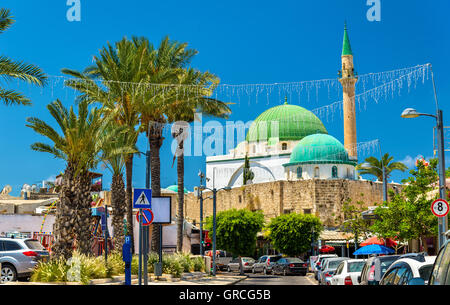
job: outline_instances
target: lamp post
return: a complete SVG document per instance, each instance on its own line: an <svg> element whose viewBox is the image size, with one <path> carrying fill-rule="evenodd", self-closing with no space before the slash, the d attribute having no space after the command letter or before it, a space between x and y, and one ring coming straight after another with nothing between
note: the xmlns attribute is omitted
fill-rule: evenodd
<svg viewBox="0 0 450 305"><path fill-rule="evenodd" d="M444 143L443 117L442 110L437 109L437 114L435 115L417 112L416 110L411 108L406 108L401 115L402 118L416 118L420 116L427 116L435 118L437 123L436 127L437 131L438 145L439 175L439 190L440 198L446 200L445 166ZM439 217L438 222L438 247L441 248L446 240L445 233L448 229L447 217Z"/></svg>
<svg viewBox="0 0 450 305"><path fill-rule="evenodd" d="M201 190L205 190L206 189L212 191L213 195L213 247L212 252L213 262L213 266L212 275L215 276L216 274L216 211L217 193L221 190L231 190L231 187L226 187L218 189L217 190L214 186L213 189L208 188L203 185L201 185L199 189Z"/></svg>

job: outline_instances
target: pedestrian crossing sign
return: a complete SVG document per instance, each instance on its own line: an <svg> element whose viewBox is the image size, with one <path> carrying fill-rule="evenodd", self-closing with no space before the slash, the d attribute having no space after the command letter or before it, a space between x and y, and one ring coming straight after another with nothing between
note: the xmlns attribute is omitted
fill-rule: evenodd
<svg viewBox="0 0 450 305"><path fill-rule="evenodd" d="M133 208L146 209L151 209L151 203L152 193L151 189L134 189L133 200Z"/></svg>

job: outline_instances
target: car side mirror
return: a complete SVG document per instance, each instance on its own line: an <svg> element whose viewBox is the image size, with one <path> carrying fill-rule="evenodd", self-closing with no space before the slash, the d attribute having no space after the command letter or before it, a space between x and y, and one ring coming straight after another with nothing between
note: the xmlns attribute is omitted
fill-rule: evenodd
<svg viewBox="0 0 450 305"><path fill-rule="evenodd" d="M409 280L408 285L425 285L425 281L421 278L411 278L413 279Z"/></svg>

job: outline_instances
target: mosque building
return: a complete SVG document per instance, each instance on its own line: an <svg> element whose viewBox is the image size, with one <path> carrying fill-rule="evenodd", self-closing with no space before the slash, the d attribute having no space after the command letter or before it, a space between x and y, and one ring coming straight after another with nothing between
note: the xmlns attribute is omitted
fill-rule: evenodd
<svg viewBox="0 0 450 305"><path fill-rule="evenodd" d="M342 54L342 68L340 72L343 91L344 144L328 133L326 128L319 118L310 111L302 107L288 103L287 98L283 105L276 106L265 111L256 118L250 126L245 141L240 143L226 155L207 157L206 162L206 176L210 178L206 186L212 188L235 187L242 186L244 182L244 161L247 157L254 179L250 182L254 184L285 180L290 181L314 179L346 179L355 180L357 176L355 168L357 163L355 100L355 87L357 80L353 62L353 55L347 30L345 26Z"/></svg>

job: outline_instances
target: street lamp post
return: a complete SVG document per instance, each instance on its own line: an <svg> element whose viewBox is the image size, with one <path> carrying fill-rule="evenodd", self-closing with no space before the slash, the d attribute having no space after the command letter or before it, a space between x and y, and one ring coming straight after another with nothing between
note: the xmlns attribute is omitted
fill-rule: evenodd
<svg viewBox="0 0 450 305"><path fill-rule="evenodd" d="M446 200L445 167L444 139L443 121L443 117L442 110L438 109L436 115L422 113L418 113L415 109L407 108L402 113L401 117L406 118L416 118L420 116L427 116L435 118L437 123L436 127L437 131L438 149L439 171L439 190L440 198ZM438 247L441 248L446 240L445 233L448 229L447 217L439 217L438 222Z"/></svg>
<svg viewBox="0 0 450 305"><path fill-rule="evenodd" d="M200 191L206 189L212 191L213 195L213 247L212 251L213 265L212 275L215 276L216 274L216 213L217 197L217 193L221 190L231 190L231 187L226 187L218 189L217 190L214 186L213 189L208 188L203 185L201 185L199 189Z"/></svg>

